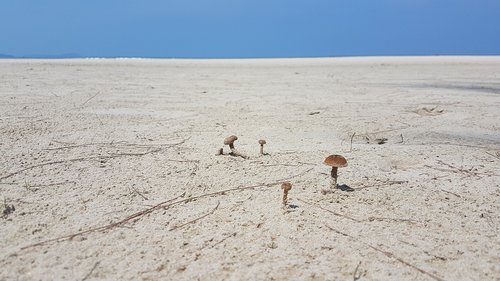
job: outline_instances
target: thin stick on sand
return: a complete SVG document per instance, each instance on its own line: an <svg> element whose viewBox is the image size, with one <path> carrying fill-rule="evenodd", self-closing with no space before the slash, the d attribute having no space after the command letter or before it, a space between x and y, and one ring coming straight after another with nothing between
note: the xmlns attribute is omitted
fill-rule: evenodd
<svg viewBox="0 0 500 281"><path fill-rule="evenodd" d="M160 151L162 149L160 148L152 150L142 153L133 153L121 154L117 154L98 156L92 156L75 158L45 162L37 164L32 165L25 168L20 169L11 173L0 177L0 181L11 177L17 174L39 167L70 162L87 161L95 160L108 159L124 156L142 156Z"/></svg>
<svg viewBox="0 0 500 281"><path fill-rule="evenodd" d="M352 152L353 137L354 138L356 134L356 132L355 132L351 135L350 142L350 150L348 151Z"/></svg>
<svg viewBox="0 0 500 281"><path fill-rule="evenodd" d="M98 227L93 228L83 231L47 240L37 243L26 246L21 248L22 250L47 244L53 242L58 242L72 239L75 237L94 232L97 232L106 230L123 225L133 219L150 213L157 209L162 208L167 204L185 195L185 193L180 195L166 201L160 203L152 207L142 211L138 212L127 217L117 222Z"/></svg>
<svg viewBox="0 0 500 281"><path fill-rule="evenodd" d="M496 155L492 154L493 153L486 152L486 154L487 154L494 157L494 158L499 159L500 159L500 152L496 152Z"/></svg>
<svg viewBox="0 0 500 281"><path fill-rule="evenodd" d="M357 281L358 280L362 277L363 273L361 272L359 272L359 268L361 264L361 262L359 262L354 271L353 276L353 281Z"/></svg>
<svg viewBox="0 0 500 281"><path fill-rule="evenodd" d="M421 273L426 275L432 278L432 279L440 281L444 281L445 280L441 278L416 266L396 256L392 253L373 246L365 243L362 244L364 244L378 252L379 252L385 255L390 258L392 258L407 266L408 266L420 272Z"/></svg>
<svg viewBox="0 0 500 281"><path fill-rule="evenodd" d="M365 245L366 246L376 251L385 255L390 258L392 258L405 265L412 268L413 269L418 271L423 274L428 276L433 279L439 281L443 281L445 280L441 278L416 266L396 256L392 253L388 251L383 250L360 240L360 239L352 236L346 233L340 231L326 224L325 225L326 227L332 231L336 232L337 233L350 238Z"/></svg>
<svg viewBox="0 0 500 281"><path fill-rule="evenodd" d="M146 144L128 143L124 141L115 141L107 142L85 143L79 144L62 142L54 140L52 141L54 142L65 145L63 146L49 148L42 149L47 151L56 150L67 149L92 146L111 147L113 148L124 147L151 148L160 147L170 148L171 147L183 144L190 139L190 137L176 143L170 143L150 144Z"/></svg>
<svg viewBox="0 0 500 281"><path fill-rule="evenodd" d="M15 175L35 168L40 167L51 165L60 164L70 162L88 161L97 160L108 159L120 157L131 156L143 156L149 154L155 153L161 151L164 147L153 149L145 152L139 153L117 153L106 155L81 157L62 160L51 161L35 164L18 170L0 177L0 181L11 177ZM169 148L175 146L180 145L187 141L190 138L188 138L176 143L167 145L165 148ZM181 160L167 159L164 161L185 162L200 162L197 160Z"/></svg>
<svg viewBox="0 0 500 281"><path fill-rule="evenodd" d="M102 92L99 91L93 95L86 100L79 106L80 108L84 107L87 103L93 99L99 94Z"/></svg>
<svg viewBox="0 0 500 281"><path fill-rule="evenodd" d="M201 216L180 225L172 227L170 230L171 231L181 228L189 224L194 223L214 213L218 208L220 204L220 201L218 201L217 205L209 212Z"/></svg>
<svg viewBox="0 0 500 281"><path fill-rule="evenodd" d="M179 200L176 199L184 196L186 192L176 197L160 203L142 211L135 213L121 220L120 221L78 232L43 241L22 247L21 250L40 246L54 242L59 242L72 239L75 237L95 232L105 231L125 224L134 219L140 219L141 217L159 209L166 208L183 203L191 202L206 197L223 195L229 192L240 191L262 187L269 187L281 184L285 180L301 176L314 169L311 168L301 173L295 175L287 178L277 180L274 182L266 184L259 184L248 186L232 188L228 189L204 194Z"/></svg>
<svg viewBox="0 0 500 281"><path fill-rule="evenodd" d="M471 168L470 169L460 168L453 165L447 163L441 160L436 161L442 165L449 167L449 169L443 168L439 168L427 165L423 165L428 168L432 168L436 170L447 172L459 173L464 175L467 176L473 176L477 177L484 176L500 176L491 172L485 172L487 173L482 172L478 172L477 169Z"/></svg>
<svg viewBox="0 0 500 281"><path fill-rule="evenodd" d="M299 198L297 200L307 204L311 206L313 206L328 212L333 214L337 216L352 220L353 221L358 222L362 222L359 220L346 215L339 213L336 212L325 208L317 204L306 201Z"/></svg>
<svg viewBox="0 0 500 281"><path fill-rule="evenodd" d="M359 190L368 188L373 187L385 186L396 185L407 183L408 183L408 181L392 180L388 180L379 184L365 186L361 186L353 189L355 190Z"/></svg>
<svg viewBox="0 0 500 281"><path fill-rule="evenodd" d="M419 221L417 221L409 219L393 218L385 217L376 217L372 216L368 217L368 219L359 220L354 218L325 208L319 205L319 204L308 202L299 198L298 200L309 205L313 206L325 211L333 214L340 217L346 218L352 220L356 222L364 222L377 220L380 221L389 221L400 222L415 223L419 223Z"/></svg>
<svg viewBox="0 0 500 281"><path fill-rule="evenodd" d="M88 279L92 274L96 268L100 263L100 261L99 261L97 262L96 262L92 268L87 274L81 281L84 281Z"/></svg>

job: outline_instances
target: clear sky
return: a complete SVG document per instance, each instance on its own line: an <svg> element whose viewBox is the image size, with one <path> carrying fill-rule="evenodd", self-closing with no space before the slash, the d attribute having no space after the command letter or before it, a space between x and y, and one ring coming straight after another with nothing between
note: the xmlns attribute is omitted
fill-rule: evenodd
<svg viewBox="0 0 500 281"><path fill-rule="evenodd" d="M233 0L0 0L0 53L20 56L27 55L49 55L72 53L94 57L119 57L216 58L239 57L313 57L336 56L405 55L500 55L500 0Z"/></svg>

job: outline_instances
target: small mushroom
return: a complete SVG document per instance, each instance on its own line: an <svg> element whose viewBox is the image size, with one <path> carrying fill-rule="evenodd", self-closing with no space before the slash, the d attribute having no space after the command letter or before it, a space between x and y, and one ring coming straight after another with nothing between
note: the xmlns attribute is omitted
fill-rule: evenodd
<svg viewBox="0 0 500 281"><path fill-rule="evenodd" d="M285 208L285 210L288 206L288 193L292 188L292 186L290 182L283 182L281 186L281 187L283 190L283 208Z"/></svg>
<svg viewBox="0 0 500 281"><path fill-rule="evenodd" d="M223 155L223 148L219 148L221 149L218 149L215 155L217 156L222 155Z"/></svg>
<svg viewBox="0 0 500 281"><path fill-rule="evenodd" d="M229 145L231 152L233 156L239 156L246 159L247 157L244 155L240 153L235 149L234 144L234 140L235 142L238 138L237 136L233 135L230 136L224 139L224 143L225 145Z"/></svg>
<svg viewBox="0 0 500 281"><path fill-rule="evenodd" d="M325 164L332 167L331 174L331 187L332 191L337 188L337 179L338 177L337 172L338 168L346 167L347 165L347 161L343 156L339 155L330 155L324 160L324 164Z"/></svg>
<svg viewBox="0 0 500 281"><path fill-rule="evenodd" d="M258 142L260 145L260 155L265 155L263 151L264 144L266 144L266 140L259 140Z"/></svg>

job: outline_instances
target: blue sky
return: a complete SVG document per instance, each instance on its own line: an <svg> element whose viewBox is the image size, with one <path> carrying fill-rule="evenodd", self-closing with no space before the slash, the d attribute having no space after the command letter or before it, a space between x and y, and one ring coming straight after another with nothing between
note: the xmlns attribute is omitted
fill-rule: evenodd
<svg viewBox="0 0 500 281"><path fill-rule="evenodd" d="M390 55L500 55L500 0L264 0L84 0L0 0L0 53L20 56L25 55L52 55L66 53L77 53L84 56L99 57L158 57L199 58L266 57L314 57Z"/></svg>

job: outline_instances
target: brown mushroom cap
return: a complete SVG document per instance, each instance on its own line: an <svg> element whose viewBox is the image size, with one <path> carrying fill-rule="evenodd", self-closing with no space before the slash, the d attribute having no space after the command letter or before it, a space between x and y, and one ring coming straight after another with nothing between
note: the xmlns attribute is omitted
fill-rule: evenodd
<svg viewBox="0 0 500 281"><path fill-rule="evenodd" d="M339 155L330 155L324 160L324 164L325 164L332 167L338 167L336 168L346 167L347 165L347 161L343 156Z"/></svg>
<svg viewBox="0 0 500 281"><path fill-rule="evenodd" d="M281 186L282 189L286 192L287 192L292 189L292 186L290 182L283 182Z"/></svg>
<svg viewBox="0 0 500 281"><path fill-rule="evenodd" d="M231 144L238 139L237 136L233 135L231 136L230 136L224 139L224 145L228 145Z"/></svg>
<svg viewBox="0 0 500 281"><path fill-rule="evenodd" d="M259 142L258 140L259 144L263 145L267 143L266 142L265 140L259 140Z"/></svg>

